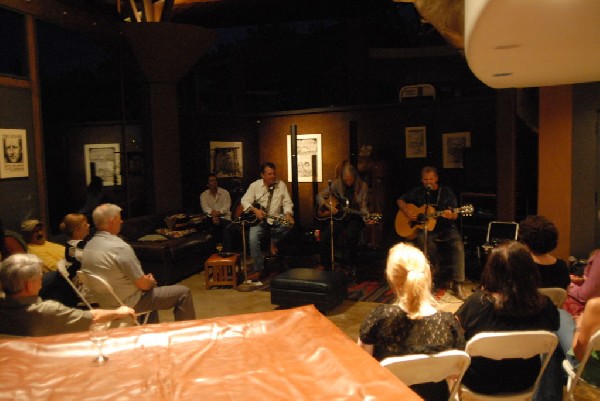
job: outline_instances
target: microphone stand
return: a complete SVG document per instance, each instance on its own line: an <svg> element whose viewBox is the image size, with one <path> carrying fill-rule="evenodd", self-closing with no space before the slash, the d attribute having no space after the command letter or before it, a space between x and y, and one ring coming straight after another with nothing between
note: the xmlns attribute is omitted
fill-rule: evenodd
<svg viewBox="0 0 600 401"><path fill-rule="evenodd" d="M332 183L330 179L328 183L329 193L329 208L330 214L329 218L330 232L330 247L331 265L331 269L334 270L335 257L334 256L334 230L333 209L332 195L333 197L332 189Z"/></svg>
<svg viewBox="0 0 600 401"><path fill-rule="evenodd" d="M245 229L246 221L241 217L240 220L242 235L243 251L242 260L244 276L244 282L235 288L241 292L249 292L253 291L258 288L250 282L248 282L247 275L247 255L246 242ZM236 278L237 281L237 275Z"/></svg>
<svg viewBox="0 0 600 401"><path fill-rule="evenodd" d="M424 241L423 252L426 258L428 258L428 225L429 215L428 217L431 201L430 197L431 197L430 189L431 190L429 185L427 185L426 188L427 189L426 194L426 204L424 218L423 222L424 224Z"/></svg>

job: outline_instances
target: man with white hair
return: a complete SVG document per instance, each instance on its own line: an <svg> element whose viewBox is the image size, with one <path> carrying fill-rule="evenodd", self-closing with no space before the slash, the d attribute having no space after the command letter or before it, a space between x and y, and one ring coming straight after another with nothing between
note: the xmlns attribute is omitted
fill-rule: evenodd
<svg viewBox="0 0 600 401"><path fill-rule="evenodd" d="M17 336L41 336L86 331L92 323L100 323L128 317L135 318L133 309L124 306L114 310L95 309L91 310L82 310L68 307L54 300L43 301L38 296L42 283L43 261L34 254L15 254L4 260L0 266L0 284L5 294L5 298L0 298L0 333Z"/></svg>
<svg viewBox="0 0 600 401"><path fill-rule="evenodd" d="M175 285L158 287L153 275L144 273L141 264L130 245L117 236L120 231L123 222L121 218L121 208L113 204L107 203L99 206L93 211L92 216L97 232L84 249L82 259L82 271L100 276L110 283L119 299L126 305L131 307L138 313L152 311L148 321L152 323L158 322L157 310L164 310L173 308L175 321L196 319L190 288L182 285ZM112 297L107 297L97 294L100 305L104 307L115 308L119 305Z"/></svg>

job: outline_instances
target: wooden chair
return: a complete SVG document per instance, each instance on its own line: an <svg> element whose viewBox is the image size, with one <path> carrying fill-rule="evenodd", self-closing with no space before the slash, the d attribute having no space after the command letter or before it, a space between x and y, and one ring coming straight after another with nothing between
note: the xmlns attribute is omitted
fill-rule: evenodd
<svg viewBox="0 0 600 401"><path fill-rule="evenodd" d="M409 385L432 382L439 382L446 379L450 379L450 393L449 400L455 400L463 376L469 365L471 360L469 356L466 352L458 350L450 350L431 355L419 354L384 358L381 362L381 365L386 367L404 383Z"/></svg>
<svg viewBox="0 0 600 401"><path fill-rule="evenodd" d="M563 367L568 376L566 400L574 400L574 390L578 382L583 381L581 382L587 383L581 377L591 353L596 350L600 350L600 330L597 330L591 337L585 351L583 359L576 368L566 358L563 362Z"/></svg>
<svg viewBox="0 0 600 401"><path fill-rule="evenodd" d="M460 389L469 395L469 400L485 400L506 401L531 400L539 385L543 373L558 342L557 336L551 332L539 330L540 331L516 331L494 332L483 332L476 335L467 342L465 350L470 357L483 357L496 360L520 358L525 359L540 355L542 364L540 370L534 383L530 388L520 392L496 394L491 395L474 392L462 384Z"/></svg>

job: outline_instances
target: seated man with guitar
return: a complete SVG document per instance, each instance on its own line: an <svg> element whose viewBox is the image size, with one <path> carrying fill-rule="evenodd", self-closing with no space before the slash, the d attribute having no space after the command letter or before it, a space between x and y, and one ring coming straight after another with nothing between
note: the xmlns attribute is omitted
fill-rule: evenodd
<svg viewBox="0 0 600 401"><path fill-rule="evenodd" d="M271 253L276 255L276 245L291 229L294 223L293 214L293 204L285 182L277 179L275 165L270 162L266 162L261 165L261 178L251 184L241 199L241 204L245 215L253 215L249 222L253 223L249 231L249 243L251 256L254 260L255 270L261 273L261 278L264 278L264 256L261 251L261 239L264 235L266 230L270 230L271 242Z"/></svg>
<svg viewBox="0 0 600 401"><path fill-rule="evenodd" d="M338 245L343 233L346 247L348 251L347 260L351 273L356 273L354 264L356 260L361 234L366 224L375 224L381 219L381 215L370 214L367 207L367 203L369 190L367 185L358 175L358 171L346 160L342 165L340 174L333 182L329 181L330 185L317 195L317 218L326 222L322 231L319 251L321 262L326 270L332 270L332 260L333 248ZM333 224L334 241L332 246L331 237L331 230Z"/></svg>
<svg viewBox="0 0 600 401"><path fill-rule="evenodd" d="M437 168L430 166L426 166L421 171L421 179L422 185L414 188L401 196L397 201L400 210L396 219L396 230L399 235L409 239L415 239L415 244L425 251L429 259L433 264L437 259L437 242L447 242L451 250L451 261L453 272L453 279L451 290L457 298L465 300L465 297L461 286L465 279L465 268L464 247L461 235L454 223L460 211L457 207L456 196L450 188L439 184L438 179ZM427 230L427 250L424 246L426 230ZM432 213L432 208L438 209L439 213Z"/></svg>

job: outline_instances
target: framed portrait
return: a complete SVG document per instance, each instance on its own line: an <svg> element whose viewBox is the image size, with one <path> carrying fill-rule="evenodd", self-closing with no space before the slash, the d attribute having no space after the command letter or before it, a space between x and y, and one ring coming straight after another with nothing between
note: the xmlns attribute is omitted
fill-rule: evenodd
<svg viewBox="0 0 600 401"><path fill-rule="evenodd" d="M322 153L321 134L304 134L296 136L297 144L298 182L322 182ZM287 136L288 179L291 180L292 174L291 134Z"/></svg>
<svg viewBox="0 0 600 401"><path fill-rule="evenodd" d="M243 149L242 142L216 142L210 141L210 165L211 173L215 173L217 177L243 177Z"/></svg>
<svg viewBox="0 0 600 401"><path fill-rule="evenodd" d="M471 148L471 137L470 132L459 132L455 133L447 133L442 135L443 147L443 168L463 168L463 164L464 148Z"/></svg>
<svg viewBox="0 0 600 401"><path fill-rule="evenodd" d="M2 142L3 156L0 162L0 179L11 178L27 177L29 176L28 165L27 142L26 129L0 129L0 138Z"/></svg>
<svg viewBox="0 0 600 401"><path fill-rule="evenodd" d="M427 153L426 130L426 126L421 126L417 127L405 127L405 134L406 158L425 158Z"/></svg>
<svg viewBox="0 0 600 401"><path fill-rule="evenodd" d="M99 176L102 180L103 186L117 186L121 185L121 168L120 143L112 143L110 144L88 144L84 145L84 152L86 179L88 185L91 181L92 176Z"/></svg>

